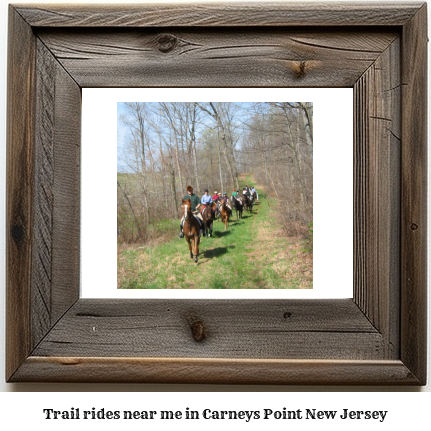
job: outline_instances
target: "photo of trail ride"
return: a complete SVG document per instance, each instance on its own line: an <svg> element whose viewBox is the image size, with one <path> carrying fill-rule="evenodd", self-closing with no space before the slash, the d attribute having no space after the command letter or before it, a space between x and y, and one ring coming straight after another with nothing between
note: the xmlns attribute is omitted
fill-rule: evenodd
<svg viewBox="0 0 431 431"><path fill-rule="evenodd" d="M234 102L171 102L128 102L118 104L117 211L117 289L313 289L313 106L306 102Z"/></svg>

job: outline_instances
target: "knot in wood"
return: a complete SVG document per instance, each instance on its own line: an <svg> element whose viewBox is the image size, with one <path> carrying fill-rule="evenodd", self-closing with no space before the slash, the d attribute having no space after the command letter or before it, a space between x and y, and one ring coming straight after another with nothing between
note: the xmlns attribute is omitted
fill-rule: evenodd
<svg viewBox="0 0 431 431"><path fill-rule="evenodd" d="M21 245L24 242L26 234L25 233L25 228L20 222L13 224L11 227L11 235L14 241L17 245Z"/></svg>
<svg viewBox="0 0 431 431"><path fill-rule="evenodd" d="M294 63L292 68L297 78L301 79L301 78L305 77L306 73L307 65L306 61L303 61Z"/></svg>
<svg viewBox="0 0 431 431"><path fill-rule="evenodd" d="M202 342L206 337L206 329L203 322L201 320L194 316L187 316L187 321L191 330L192 336L194 340L198 342Z"/></svg>
<svg viewBox="0 0 431 431"><path fill-rule="evenodd" d="M416 223L412 223L411 226L411 230L417 230L418 229L418 225Z"/></svg>
<svg viewBox="0 0 431 431"><path fill-rule="evenodd" d="M163 34L165 35L161 35L157 38L158 50L164 53L167 53L173 50L177 45L179 40L176 36L169 34Z"/></svg>

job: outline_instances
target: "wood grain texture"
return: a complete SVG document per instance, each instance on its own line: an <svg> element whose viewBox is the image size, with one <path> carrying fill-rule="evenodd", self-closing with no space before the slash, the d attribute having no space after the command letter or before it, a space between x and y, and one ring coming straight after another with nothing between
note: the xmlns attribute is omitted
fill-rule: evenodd
<svg viewBox="0 0 431 431"><path fill-rule="evenodd" d="M253 31L246 29L214 29L162 32L149 29L117 32L107 31L83 31L79 32L43 30L38 31L38 35L66 69L82 87L143 87L147 86L164 87L168 85L198 87L207 86L233 87L278 86L299 87L351 87L398 35L393 32L376 31L365 34L361 32L324 31L316 32L301 30L275 29L261 28ZM302 63L302 73L297 73Z"/></svg>
<svg viewBox="0 0 431 431"><path fill-rule="evenodd" d="M425 4L403 30L403 39L404 53L402 67L402 80L403 84L402 95L402 175L401 196L402 200L401 215L401 233L402 237L401 252L401 358L421 380L426 380L426 363L427 339L426 326L419 323L426 320L427 278L427 114L427 97L420 97L427 94L427 9Z"/></svg>
<svg viewBox="0 0 431 431"><path fill-rule="evenodd" d="M53 218L52 277L51 308L51 320L53 325L66 312L79 297L80 281L80 190L81 178L80 174L81 136L76 132L81 130L81 89L57 61L55 80L55 126L53 131L55 143L54 160L54 181L53 186L54 200L52 210Z"/></svg>
<svg viewBox="0 0 431 431"><path fill-rule="evenodd" d="M7 182L6 215L7 266L6 273L7 292L6 297L7 304L6 323L7 327L6 342L7 355L6 364L6 372L7 378L26 358L32 349L30 325L31 301L30 285L31 281L33 196L32 181L34 165L33 158L34 110L34 85L35 39L31 29L14 10L10 10L9 17L8 71L7 126Z"/></svg>
<svg viewBox="0 0 431 431"><path fill-rule="evenodd" d="M36 86L38 93L36 100L35 119L36 128L35 153L34 216L36 227L34 234L34 251L32 257L32 284L31 288L33 308L32 313L32 345L35 346L42 339L52 326L51 313L52 267L52 251L53 217L52 210L54 198L53 188L54 180L54 138L53 134L55 119L53 109L55 98L55 86L52 82L56 73L56 62L44 45L36 41L37 45L36 70Z"/></svg>
<svg viewBox="0 0 431 431"><path fill-rule="evenodd" d="M10 6L8 79L7 308L7 381L21 381L333 384L425 385L426 379L426 7L410 2L406 4L315 4L231 5L227 4L130 6ZM81 86L210 86L353 86L355 94L355 261L354 300L302 301L135 301L85 300L79 299L79 175ZM296 73L298 62L305 73Z"/></svg>
<svg viewBox="0 0 431 431"><path fill-rule="evenodd" d="M76 132L80 127L80 89L40 40L37 41L36 78L36 98L34 192L34 238L31 291L33 305L32 316L32 346L37 345L56 321L79 298L79 246L80 178L79 174L80 156L80 136Z"/></svg>
<svg viewBox="0 0 431 431"><path fill-rule="evenodd" d="M327 301L254 301L238 300L234 301L134 300L83 300L76 303L63 319L56 325L34 351L34 356L108 356L145 357L154 356L179 357L255 358L292 358L385 359L384 339L381 335L351 300ZM200 344L193 336L190 321L201 321L206 337ZM118 345L109 341L118 340Z"/></svg>
<svg viewBox="0 0 431 431"><path fill-rule="evenodd" d="M14 377L15 381L58 382L107 382L107 375L112 383L134 383L138 382L155 383L171 383L241 384L302 385L306 384L315 385L397 385L402 386L419 384L416 378L399 360L390 361L320 360L266 360L202 358L136 358L42 357L29 357Z"/></svg>
<svg viewBox="0 0 431 431"><path fill-rule="evenodd" d="M353 2L315 3L308 2L299 3L279 2L259 4L247 3L227 3L207 2L181 5L175 4L141 5L132 4L120 5L52 5L34 6L16 5L17 10L31 26L40 27L186 27L263 26L374 26L396 26L403 25L413 17L421 3L409 2L388 4L384 3Z"/></svg>
<svg viewBox="0 0 431 431"><path fill-rule="evenodd" d="M400 232L400 198L401 130L400 112L401 100L400 37L394 41L364 73L355 85L354 102L356 119L354 146L355 160L354 175L354 247L355 301L379 331L388 337L388 356L394 358L399 357L399 337L397 331L392 331L399 317L399 293L393 286L399 286Z"/></svg>

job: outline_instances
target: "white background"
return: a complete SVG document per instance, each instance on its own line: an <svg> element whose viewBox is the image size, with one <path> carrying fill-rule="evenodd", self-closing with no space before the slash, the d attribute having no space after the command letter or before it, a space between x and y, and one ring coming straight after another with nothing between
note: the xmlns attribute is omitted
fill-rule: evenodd
<svg viewBox="0 0 431 431"><path fill-rule="evenodd" d="M352 298L353 291L353 89L219 89L148 89L83 89L82 196L82 230L81 267L82 271L81 296L85 298L149 298L284 298ZM313 290L251 289L211 290L147 289L116 289L116 211L117 185L116 181L117 129L117 102L145 101L162 102L194 101L193 97L200 101L235 101L246 102L269 101L313 102L314 136L313 178L314 188L313 210L314 214L313 225ZM100 214L102 209L103 215L95 221L94 214ZM184 257L188 256L185 244Z"/></svg>
<svg viewBox="0 0 431 431"><path fill-rule="evenodd" d="M101 408L116 410L129 409L133 410L162 409L180 410L189 407L197 410L206 408L231 410L273 408L337 410L348 408L352 410L390 410L384 423L357 420L348 422L338 420L333 422L271 422L239 423L230 421L194 422L194 427L220 427L239 429L243 427L258 429L270 424L271 429L285 429L291 426L297 430L306 430L327 425L334 429L361 429L365 426L369 429L393 429L400 427L425 430L430 423L429 414L431 384L422 388L384 387L307 387L261 386L158 385L68 384L5 384L0 371L0 423L3 429L24 426L40 429L83 429L117 429L118 425L115 421L78 422L70 421L47 421L43 419L42 408L52 408L61 410L77 407L84 409ZM5 173L5 129L7 2L1 2L0 10L0 172L2 176L0 182L0 225L4 227ZM0 265L1 279L0 314L3 318L0 322L0 369L4 371L4 283L5 251L4 228L0 233ZM159 429L163 423L157 422L151 423L138 421L126 424L128 429ZM180 429L193 427L190 423L177 421L173 425ZM27 3L18 0L13 3ZM392 392L383 394L379 391ZM178 395L174 391L182 391Z"/></svg>

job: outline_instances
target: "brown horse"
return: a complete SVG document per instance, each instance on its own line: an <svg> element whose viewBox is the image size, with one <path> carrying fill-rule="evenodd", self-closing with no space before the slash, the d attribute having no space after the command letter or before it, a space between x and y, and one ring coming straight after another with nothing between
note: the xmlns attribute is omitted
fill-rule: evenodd
<svg viewBox="0 0 431 431"><path fill-rule="evenodd" d="M243 211L244 207L244 204L241 198L237 198L233 196L232 197L232 206L235 208L236 216L237 221L242 218Z"/></svg>
<svg viewBox="0 0 431 431"><path fill-rule="evenodd" d="M198 260L201 227L200 223L193 213L191 209L191 200L189 199L182 200L182 212L184 216L183 232L188 244L190 252L190 256L197 264ZM193 240L193 250L191 243Z"/></svg>
<svg viewBox="0 0 431 431"><path fill-rule="evenodd" d="M243 197L245 204L246 210L250 213L252 213L253 207L253 200L249 197L245 195L243 195Z"/></svg>
<svg viewBox="0 0 431 431"><path fill-rule="evenodd" d="M215 218L214 212L216 205L215 201L213 203L204 205L206 206L202 213L202 217L204 221L204 236L212 237L213 224L214 216Z"/></svg>
<svg viewBox="0 0 431 431"><path fill-rule="evenodd" d="M220 208L221 218L222 221L225 225L225 230L226 230L229 223L229 218L232 213L230 209L227 207L225 199L222 199L221 204L221 210Z"/></svg>

